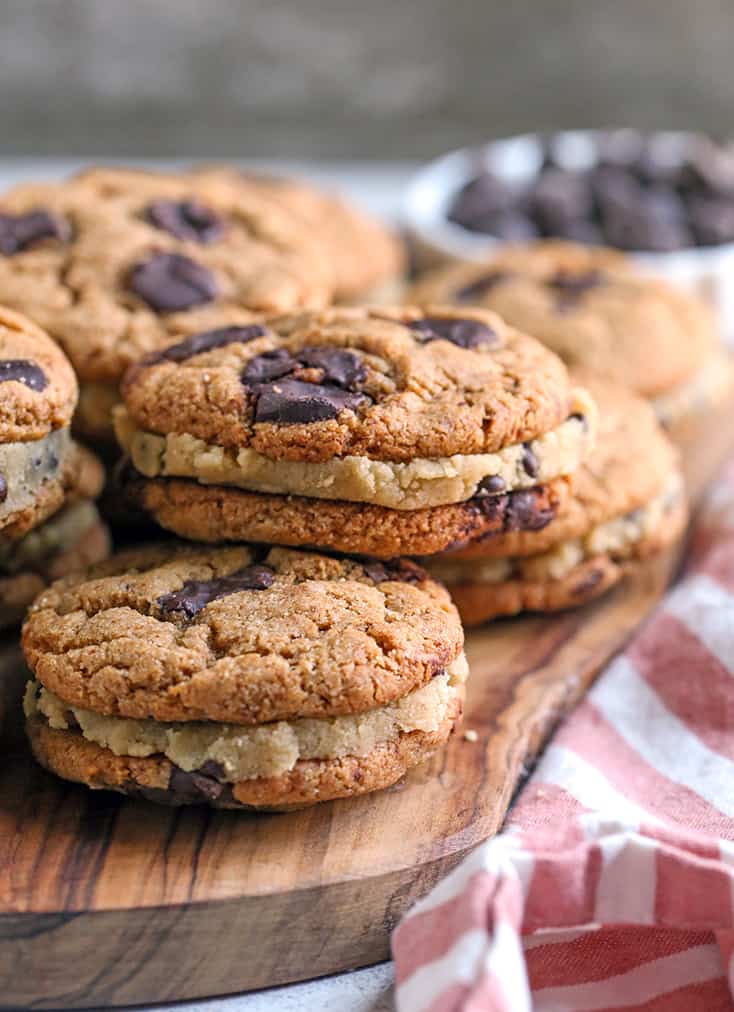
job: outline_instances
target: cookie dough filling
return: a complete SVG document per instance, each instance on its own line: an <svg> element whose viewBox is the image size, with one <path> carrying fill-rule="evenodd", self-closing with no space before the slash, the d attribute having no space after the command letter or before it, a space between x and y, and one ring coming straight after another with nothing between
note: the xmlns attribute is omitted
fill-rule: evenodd
<svg viewBox="0 0 734 1012"><path fill-rule="evenodd" d="M652 405L660 422L664 425L669 425L684 417L717 403L731 388L734 383L734 365L730 354L725 353L712 356L696 374L693 378L652 400Z"/></svg>
<svg viewBox="0 0 734 1012"><path fill-rule="evenodd" d="M594 556L608 555L618 562L632 555L635 547L658 532L668 516L681 504L683 493L682 477L677 474L672 476L664 491L645 506L596 526L583 537L560 543L546 552L526 558L494 558L467 560L426 560L425 565L432 575L450 585L465 583L500 583L513 579L531 582L543 582L563 579L577 566Z"/></svg>
<svg viewBox="0 0 734 1012"><path fill-rule="evenodd" d="M278 776L291 770L299 760L335 758L345 756L366 756L378 746L415 731L434 732L440 728L464 682L468 672L465 656L461 654L445 671L433 677L430 682L389 705L359 714L321 719L304 719L249 726L210 722L169 723L102 716L81 708L70 706L35 680L28 681L23 707L28 718L41 715L53 729L79 731L84 737L119 756L144 757L163 755L185 772L200 770L206 764L216 764L217 779L232 783L252 779Z"/></svg>
<svg viewBox="0 0 734 1012"><path fill-rule="evenodd" d="M174 433L161 435L138 429L124 406L115 410L115 427L119 441L139 472L147 477L190 477L202 484L232 486L255 492L302 495L313 498L372 503L394 509L407 510L460 503L475 497L528 488L573 472L593 449L596 430L596 406L585 390L577 389L574 394L570 415L559 427L529 442L510 445L496 452L400 462L378 460L360 456L347 456L320 463L273 459L249 448L233 450L207 443L191 435Z"/></svg>
<svg viewBox="0 0 734 1012"><path fill-rule="evenodd" d="M33 570L42 566L53 556L70 548L77 543L101 521L94 503L88 500L81 500L66 507L36 529L32 530L17 542L0 546L0 573L13 574L28 569Z"/></svg>
<svg viewBox="0 0 734 1012"><path fill-rule="evenodd" d="M4 498L0 504L0 520L33 505L43 484L59 476L72 446L69 429L65 427L57 430L42 439L24 442L0 444L0 488L6 492Z"/></svg>

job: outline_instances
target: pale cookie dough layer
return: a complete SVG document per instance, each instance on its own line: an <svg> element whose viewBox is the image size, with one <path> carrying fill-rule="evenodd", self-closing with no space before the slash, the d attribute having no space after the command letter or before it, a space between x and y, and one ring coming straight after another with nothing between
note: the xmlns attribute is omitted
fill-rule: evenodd
<svg viewBox="0 0 734 1012"><path fill-rule="evenodd" d="M693 414L717 403L729 392L734 384L734 365L731 354L723 353L718 355L711 356L698 373L691 379L670 391L652 399L651 403L660 422L664 425L671 425L688 415Z"/></svg>
<svg viewBox="0 0 734 1012"><path fill-rule="evenodd" d="M384 743L394 741L402 734L418 731L432 733L441 727L459 688L467 677L467 664L463 653L445 673L435 676L430 682L387 706L353 716L276 722L254 727L202 722L187 725L101 716L88 710L70 706L35 681L28 681L24 703L27 718L40 713L55 730L67 730L78 725L83 736L119 756L144 757L161 754L187 773L198 770L208 762L215 762L222 768L222 780L232 783L255 778L278 776L292 769L301 760L338 758L346 755L365 756Z"/></svg>
<svg viewBox="0 0 734 1012"><path fill-rule="evenodd" d="M7 486L7 496L0 506L0 520L33 506L44 482L60 476L65 459L71 448L69 428L61 428L38 440L26 442L0 444L0 472Z"/></svg>
<svg viewBox="0 0 734 1012"><path fill-rule="evenodd" d="M417 459L405 464L351 455L321 463L271 459L249 448L237 450L211 445L188 434L159 435L138 429L124 407L115 410L115 426L118 438L137 470L146 477L188 477L202 484L231 486L264 493L302 495L313 498L370 503L395 509L408 510L463 502L473 497L481 481L490 475L503 479L505 491L528 488L575 471L593 448L596 430L596 407L590 396L582 389L575 390L570 416L557 428L525 444L515 444L491 454L455 455L447 458ZM529 449L538 465L530 474L524 464Z"/></svg>
<svg viewBox="0 0 734 1012"><path fill-rule="evenodd" d="M431 560L424 564L432 575L450 586L469 581L474 584L490 584L515 579L537 583L562 580L576 567L586 560L601 555L608 555L619 561L627 558L640 543L655 538L672 512L681 504L683 491L681 475L673 475L664 492L644 507L595 527L583 537L560 543L546 552L526 558L494 558L470 560Z"/></svg>

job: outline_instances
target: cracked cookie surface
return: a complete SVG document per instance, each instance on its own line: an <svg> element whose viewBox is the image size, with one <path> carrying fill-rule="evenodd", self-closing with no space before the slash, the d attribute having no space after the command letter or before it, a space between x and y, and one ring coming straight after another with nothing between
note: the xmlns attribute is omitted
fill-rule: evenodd
<svg viewBox="0 0 734 1012"><path fill-rule="evenodd" d="M712 311L703 302L665 282L636 272L628 259L612 251L557 241L544 241L504 250L483 264L465 264L442 268L417 282L408 297L419 304L437 302L484 306L498 313L511 324L541 340L573 366L586 367L647 397L656 397L694 378L704 360L720 347L720 337Z"/></svg>
<svg viewBox="0 0 734 1012"><path fill-rule="evenodd" d="M300 717L326 717L357 713L387 704L428 682L460 656L463 640L462 628L446 591L411 562L365 562L279 548L257 550L246 546L214 549L171 543L120 554L87 574L58 582L35 602L22 631L26 660L39 681L67 703L105 715L172 721L210 720L246 724Z"/></svg>

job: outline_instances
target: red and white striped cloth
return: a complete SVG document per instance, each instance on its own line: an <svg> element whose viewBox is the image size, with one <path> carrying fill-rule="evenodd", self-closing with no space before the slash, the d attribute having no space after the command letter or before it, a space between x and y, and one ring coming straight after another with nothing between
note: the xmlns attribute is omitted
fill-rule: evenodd
<svg viewBox="0 0 734 1012"><path fill-rule="evenodd" d="M670 593L623 655L612 662L586 698L556 734L519 799L502 834L477 849L404 918L393 936L398 1012L582 1012L643 1009L658 1012L716 1012L734 1009L734 574L734 460L709 495L698 522L685 579Z"/></svg>

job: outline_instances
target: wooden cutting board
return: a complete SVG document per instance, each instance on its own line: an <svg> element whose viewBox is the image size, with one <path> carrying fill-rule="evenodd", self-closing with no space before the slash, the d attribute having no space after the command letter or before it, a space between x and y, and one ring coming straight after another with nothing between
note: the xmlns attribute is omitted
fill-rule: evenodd
<svg viewBox="0 0 734 1012"><path fill-rule="evenodd" d="M550 617L530 617L495 623L467 637L471 674L465 725L479 733L475 743L458 734L444 751L387 791L351 801L334 802L284 816L167 809L65 784L35 767L19 733L19 698L24 676L17 647L9 643L0 652L0 686L7 704L0 770L0 1008L93 1008L217 995L280 984L370 964L389 957L389 932L402 912L458 862L466 851L498 830L519 784L558 720L575 704L603 665L622 646L657 601L675 572L678 551L639 569L625 584L586 609ZM694 501L728 449L734 447L734 405L730 404L679 433Z"/></svg>

